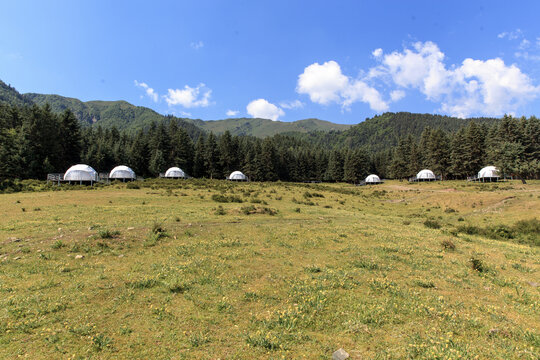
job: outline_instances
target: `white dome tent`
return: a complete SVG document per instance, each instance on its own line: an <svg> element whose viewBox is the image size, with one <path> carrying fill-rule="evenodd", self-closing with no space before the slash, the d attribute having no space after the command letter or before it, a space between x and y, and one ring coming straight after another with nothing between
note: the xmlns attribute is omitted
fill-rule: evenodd
<svg viewBox="0 0 540 360"><path fill-rule="evenodd" d="M411 181L416 182L425 181L434 181L438 180L438 179L432 171L428 169L423 169L416 175L417 176L408 180Z"/></svg>
<svg viewBox="0 0 540 360"><path fill-rule="evenodd" d="M81 184L84 182L90 182L90 185L99 180L97 172L91 167L87 165L83 164L78 164L69 168L65 173L62 180L69 182L69 183L74 182L78 182Z"/></svg>
<svg viewBox="0 0 540 360"><path fill-rule="evenodd" d="M170 167L166 172L164 176L166 178L171 178L178 179L182 178L183 179L187 177L184 171L181 169L177 167Z"/></svg>
<svg viewBox="0 0 540 360"><path fill-rule="evenodd" d="M382 183L382 182L378 175L372 174L365 178L365 183L368 184L378 184Z"/></svg>
<svg viewBox="0 0 540 360"><path fill-rule="evenodd" d="M109 175L109 179L114 180L130 181L136 179L136 175L134 171L130 168L128 166L120 165L112 169Z"/></svg>
<svg viewBox="0 0 540 360"><path fill-rule="evenodd" d="M246 175L239 171L234 171L229 175L228 180L235 181L248 181L248 177Z"/></svg>
<svg viewBox="0 0 540 360"><path fill-rule="evenodd" d="M479 171L477 176L478 180L484 182L488 181L489 182L494 181L498 181L500 177L498 169L494 166L486 166Z"/></svg>

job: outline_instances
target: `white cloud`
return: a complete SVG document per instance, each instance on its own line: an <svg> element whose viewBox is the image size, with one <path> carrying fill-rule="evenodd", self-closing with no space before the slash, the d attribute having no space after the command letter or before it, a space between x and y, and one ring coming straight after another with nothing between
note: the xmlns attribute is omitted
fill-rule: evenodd
<svg viewBox="0 0 540 360"><path fill-rule="evenodd" d="M246 108L248 114L255 118L271 119L271 120L275 121L281 116L285 115L282 109L264 99L259 99L251 101Z"/></svg>
<svg viewBox="0 0 540 360"><path fill-rule="evenodd" d="M406 94L405 93L403 90L394 90L390 92L390 95L392 102L396 102L400 100L405 97Z"/></svg>
<svg viewBox="0 0 540 360"><path fill-rule="evenodd" d="M155 92L153 88L149 87L146 83L142 82L137 82L139 81L135 80L134 81L135 86L139 87L145 90L147 96L149 96L154 102L158 102L159 97L157 92Z"/></svg>
<svg viewBox="0 0 540 360"><path fill-rule="evenodd" d="M204 43L202 41L198 41L196 42L192 42L190 45L193 49L198 50L204 47Z"/></svg>
<svg viewBox="0 0 540 360"><path fill-rule="evenodd" d="M196 87L193 88L187 85L182 89L168 89L168 94L164 97L169 106L180 105L186 108L201 107L206 107L210 105L211 90L207 88L202 82Z"/></svg>
<svg viewBox="0 0 540 360"><path fill-rule="evenodd" d="M226 116L233 117L237 116L239 113L239 111L232 110L228 110L226 113Z"/></svg>
<svg viewBox="0 0 540 360"><path fill-rule="evenodd" d="M332 102L341 102L340 92L348 86L348 78L342 74L341 69L338 63L334 61L328 61L321 65L319 63L315 63L305 68L303 73L298 77L297 88L297 92L301 94L309 94L311 101L324 105L327 105Z"/></svg>
<svg viewBox="0 0 540 360"><path fill-rule="evenodd" d="M526 39L522 39L519 46L519 49L525 49L529 47L530 45L530 41Z"/></svg>
<svg viewBox="0 0 540 360"><path fill-rule="evenodd" d="M362 80L349 78L343 74L338 63L334 61L329 61L322 64L315 63L305 68L303 73L299 75L296 90L299 94L307 94L313 102L323 105L327 105L331 103L339 103L345 109L349 108L352 103L359 101L368 103L373 110L380 111L388 110L388 105L383 101L379 92Z"/></svg>
<svg viewBox="0 0 540 360"><path fill-rule="evenodd" d="M518 28L518 29L508 32L503 32L497 35L498 38L502 39L515 40L523 36L523 34L522 30Z"/></svg>
<svg viewBox="0 0 540 360"><path fill-rule="evenodd" d="M495 116L513 112L520 106L536 97L540 93L540 88L533 85L531 79L515 65L508 66L499 58L484 60L465 59L460 66L452 66L448 69L444 62L444 54L434 42L416 42L411 49L406 49L401 52L395 51L379 58L380 65L369 72L372 78L387 77L400 88L410 88L419 90L428 100L440 102L442 110L456 116L465 117L477 114Z"/></svg>
<svg viewBox="0 0 540 360"><path fill-rule="evenodd" d="M279 104L281 108L290 109L296 109L303 108L305 104L300 101L299 99L292 101L286 101L282 102Z"/></svg>
<svg viewBox="0 0 540 360"><path fill-rule="evenodd" d="M372 55L375 57L380 57L382 55L383 51L381 48L378 48L376 49L372 52Z"/></svg>

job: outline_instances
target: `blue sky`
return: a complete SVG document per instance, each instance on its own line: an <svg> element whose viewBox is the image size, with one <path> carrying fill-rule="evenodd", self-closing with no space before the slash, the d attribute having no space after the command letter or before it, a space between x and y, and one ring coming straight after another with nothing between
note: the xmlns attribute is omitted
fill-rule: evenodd
<svg viewBox="0 0 540 360"><path fill-rule="evenodd" d="M160 112L208 120L256 116L287 121L313 117L340 123L358 123L368 117L387 111L440 113L459 116L539 115L540 103L540 2L534 1L238 1L0 1L0 78L23 92L52 93L87 100L125 100Z"/></svg>

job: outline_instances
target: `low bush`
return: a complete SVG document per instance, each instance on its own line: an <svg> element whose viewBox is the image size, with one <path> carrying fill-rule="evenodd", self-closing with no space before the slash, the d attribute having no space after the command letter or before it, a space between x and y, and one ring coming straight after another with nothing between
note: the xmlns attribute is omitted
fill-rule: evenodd
<svg viewBox="0 0 540 360"><path fill-rule="evenodd" d="M425 221L424 224L426 227L434 229L439 229L441 228L441 224L438 221L434 220L429 220L429 219Z"/></svg>

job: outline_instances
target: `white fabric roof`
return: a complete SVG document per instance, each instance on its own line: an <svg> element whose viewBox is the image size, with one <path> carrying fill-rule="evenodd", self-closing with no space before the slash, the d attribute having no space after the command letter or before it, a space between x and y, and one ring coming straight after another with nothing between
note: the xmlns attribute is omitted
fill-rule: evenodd
<svg viewBox="0 0 540 360"><path fill-rule="evenodd" d="M136 175L134 171L130 168L126 166L122 165L121 166L117 166L113 168L109 175L109 178L116 179L135 179Z"/></svg>
<svg viewBox="0 0 540 360"><path fill-rule="evenodd" d="M87 165L83 164L78 164L71 167L65 172L64 176L64 180L73 181L98 181L98 173L91 167Z"/></svg>
<svg viewBox="0 0 540 360"><path fill-rule="evenodd" d="M499 177L499 173L497 168L494 166L489 166L482 168L478 173L478 178L492 178Z"/></svg>
<svg viewBox="0 0 540 360"><path fill-rule="evenodd" d="M171 167L166 171L165 176L166 177L181 178L186 177L184 171L181 169L177 167Z"/></svg>
<svg viewBox="0 0 540 360"><path fill-rule="evenodd" d="M367 176L365 180L366 183L376 183L381 182L381 180L378 175L372 174L368 176Z"/></svg>
<svg viewBox="0 0 540 360"><path fill-rule="evenodd" d="M419 172L416 177L418 178L416 179L436 179L436 177L432 171L428 169L424 169Z"/></svg>
<svg viewBox="0 0 540 360"><path fill-rule="evenodd" d="M247 176L242 173L243 172L237 171L235 171L231 173L228 178L230 180L247 180Z"/></svg>

